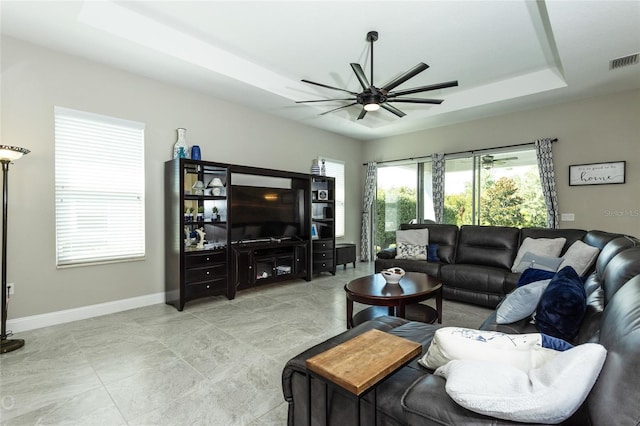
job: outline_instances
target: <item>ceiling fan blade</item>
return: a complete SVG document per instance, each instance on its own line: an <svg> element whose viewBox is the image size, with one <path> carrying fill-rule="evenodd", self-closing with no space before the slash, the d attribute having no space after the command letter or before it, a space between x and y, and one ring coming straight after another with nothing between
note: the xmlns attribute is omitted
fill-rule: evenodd
<svg viewBox="0 0 640 426"><path fill-rule="evenodd" d="M356 63L352 63L350 64L353 70L363 89L367 90L370 86L370 85L368 81L360 64Z"/></svg>
<svg viewBox="0 0 640 426"><path fill-rule="evenodd" d="M357 118L358 120L363 119L367 112L368 111L363 108L362 109L358 117Z"/></svg>
<svg viewBox="0 0 640 426"><path fill-rule="evenodd" d="M300 81L310 84L315 85L326 88L345 92L349 93L353 95L357 95L357 93L343 89L327 85L320 83L313 82L305 79L303 79Z"/></svg>
<svg viewBox="0 0 640 426"><path fill-rule="evenodd" d="M356 99L354 98L346 98L342 99L327 99L315 100L299 101L295 101L295 103L308 103L321 102L340 101L352 101Z"/></svg>
<svg viewBox="0 0 640 426"><path fill-rule="evenodd" d="M358 102L353 102L353 103L336 108L322 113L319 115L324 115L341 109L346 108L350 106L358 104L356 103Z"/></svg>
<svg viewBox="0 0 640 426"><path fill-rule="evenodd" d="M431 99L409 98L393 98L391 99L387 99L387 102L401 102L408 103L429 104L440 104L444 101L441 99Z"/></svg>
<svg viewBox="0 0 640 426"><path fill-rule="evenodd" d="M385 85L381 88L384 91L388 92L392 90L396 87L430 67L422 62L417 65L411 69L390 82Z"/></svg>
<svg viewBox="0 0 640 426"><path fill-rule="evenodd" d="M387 97L395 97L403 95L418 93L428 91L441 89L445 88L458 86L458 80L452 81L435 84L431 85L423 86L405 90L387 94Z"/></svg>
<svg viewBox="0 0 640 426"><path fill-rule="evenodd" d="M385 103L380 104L380 106L388 111L393 113L394 114L399 117L402 117L406 115L405 113L394 107Z"/></svg>

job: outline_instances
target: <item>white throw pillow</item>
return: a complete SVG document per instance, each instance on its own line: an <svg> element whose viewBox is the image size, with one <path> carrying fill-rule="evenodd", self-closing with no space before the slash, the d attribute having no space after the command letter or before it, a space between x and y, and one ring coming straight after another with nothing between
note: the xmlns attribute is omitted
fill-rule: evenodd
<svg viewBox="0 0 640 426"><path fill-rule="evenodd" d="M437 369L434 374L446 378L445 389L451 398L460 405L472 411L493 417L512 421L556 424L568 419L583 403L597 379L606 358L606 350L603 346L593 343L586 343L560 353L543 365L528 372L494 361L460 360L453 361Z"/></svg>
<svg viewBox="0 0 640 426"><path fill-rule="evenodd" d="M426 353L418 362L426 368L435 369L452 360L468 359L481 360L493 360L526 371L539 366L556 356L559 352L542 347L542 338L540 333L522 334L509 334L493 331L486 331L455 327L445 327L437 330Z"/></svg>
<svg viewBox="0 0 640 426"><path fill-rule="evenodd" d="M587 273L595 262L600 250L596 247L591 246L577 239L568 249L563 258L564 259L559 268L560 269L570 265L581 277Z"/></svg>
<svg viewBox="0 0 640 426"><path fill-rule="evenodd" d="M399 242L396 248L396 259L427 260L427 246L423 245L416 245Z"/></svg>
<svg viewBox="0 0 640 426"><path fill-rule="evenodd" d="M401 230L396 231L396 259L404 259L427 260L428 230L428 228L421 229Z"/></svg>
<svg viewBox="0 0 640 426"><path fill-rule="evenodd" d="M542 295L552 279L548 279L530 283L517 288L513 292L509 293L497 309L496 316L496 322L499 324L509 324L531 316L536 309L539 301Z"/></svg>
<svg viewBox="0 0 640 426"><path fill-rule="evenodd" d="M396 241L397 243L401 242L413 245L428 245L428 241L429 231L426 227L422 229L398 230L396 232Z"/></svg>
<svg viewBox="0 0 640 426"><path fill-rule="evenodd" d="M517 272L517 268L521 261L524 255L528 252L538 255L553 257L559 257L563 247L566 242L566 238L562 237L553 239L543 238L534 239L527 236L523 242L519 249L516 257L512 266L512 272Z"/></svg>

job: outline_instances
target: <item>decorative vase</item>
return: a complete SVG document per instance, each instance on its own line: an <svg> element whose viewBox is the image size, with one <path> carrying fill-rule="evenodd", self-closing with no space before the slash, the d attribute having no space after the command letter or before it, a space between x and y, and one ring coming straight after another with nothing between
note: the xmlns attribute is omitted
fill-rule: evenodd
<svg viewBox="0 0 640 426"><path fill-rule="evenodd" d="M173 159L180 158L189 158L188 146L186 142L186 129L182 128L178 128L177 131L178 135L178 139L174 145L173 152Z"/></svg>
<svg viewBox="0 0 640 426"><path fill-rule="evenodd" d="M325 161L326 160L322 159L321 172L319 173L323 176L326 176L326 168Z"/></svg>
<svg viewBox="0 0 640 426"><path fill-rule="evenodd" d="M193 145L191 149L191 159L196 160L201 160L201 151L199 146L197 145Z"/></svg>
<svg viewBox="0 0 640 426"><path fill-rule="evenodd" d="M312 163L311 172L314 175L320 175L320 168L316 159L314 159Z"/></svg>

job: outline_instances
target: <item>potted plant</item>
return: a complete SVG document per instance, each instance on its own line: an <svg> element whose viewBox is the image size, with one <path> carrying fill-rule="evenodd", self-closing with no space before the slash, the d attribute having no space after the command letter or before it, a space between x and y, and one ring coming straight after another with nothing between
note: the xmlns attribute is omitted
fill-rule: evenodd
<svg viewBox="0 0 640 426"><path fill-rule="evenodd" d="M204 219L204 206L199 206L197 212L197 220L199 221L203 221Z"/></svg>
<svg viewBox="0 0 640 426"><path fill-rule="evenodd" d="M189 213L189 221L193 221L194 218L193 213L194 209L193 207L189 207L188 209Z"/></svg>
<svg viewBox="0 0 640 426"><path fill-rule="evenodd" d="M190 221L189 212L189 208L185 206L184 209L184 220L185 222L189 222Z"/></svg>
<svg viewBox="0 0 640 426"><path fill-rule="evenodd" d="M218 209L215 205L213 208L212 206L212 221L216 222L219 221L220 217Z"/></svg>

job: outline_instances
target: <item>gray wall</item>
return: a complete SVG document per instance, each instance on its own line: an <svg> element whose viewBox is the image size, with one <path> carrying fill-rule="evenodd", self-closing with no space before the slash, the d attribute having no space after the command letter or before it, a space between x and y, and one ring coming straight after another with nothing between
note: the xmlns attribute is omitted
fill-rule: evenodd
<svg viewBox="0 0 640 426"><path fill-rule="evenodd" d="M346 161L347 233L343 241L359 241L363 161L392 159L528 142L540 137L559 137L554 149L561 211L576 213L576 222L562 223L563 227L598 229L640 235L639 203L637 195L640 191L639 155L640 115L640 90L483 119L375 141L362 142L294 123L194 92L158 82L3 36L1 43L2 88L0 143L27 147L33 152L11 166L9 178L10 194L9 217L8 281L16 283L16 295L10 300L9 319L18 318L163 292L163 163L170 158L178 126L187 128L188 143L201 145L204 159L308 173L312 158L323 156ZM144 261L59 269L55 266L54 180L54 142L53 105L88 111L146 123L146 239L147 257ZM568 187L568 164L627 160L627 183L623 185Z"/></svg>
<svg viewBox="0 0 640 426"><path fill-rule="evenodd" d="M560 142L553 144L553 152L560 212L575 213L575 222L560 222L563 228L597 229L640 236L640 170L640 90L627 92L498 116L374 141L365 145L364 161L381 161L429 155L435 152L455 152L473 149L496 147L529 142L545 137L556 137ZM626 185L568 186L568 175L569 165L626 160Z"/></svg>
<svg viewBox="0 0 640 426"><path fill-rule="evenodd" d="M345 241L359 241L362 142L294 123L194 92L182 89L3 36L2 43L1 143L29 148L32 152L11 166L9 180L10 187L8 261L8 281L16 284L15 296L10 300L9 319L17 318L162 292L164 288L163 229L163 163L171 158L177 127L186 127L188 144L199 144L206 160L309 173L312 159L321 156L344 160L346 165L347 220ZM146 123L145 154L146 194L146 261L55 269L54 136L54 105L62 106Z"/></svg>

